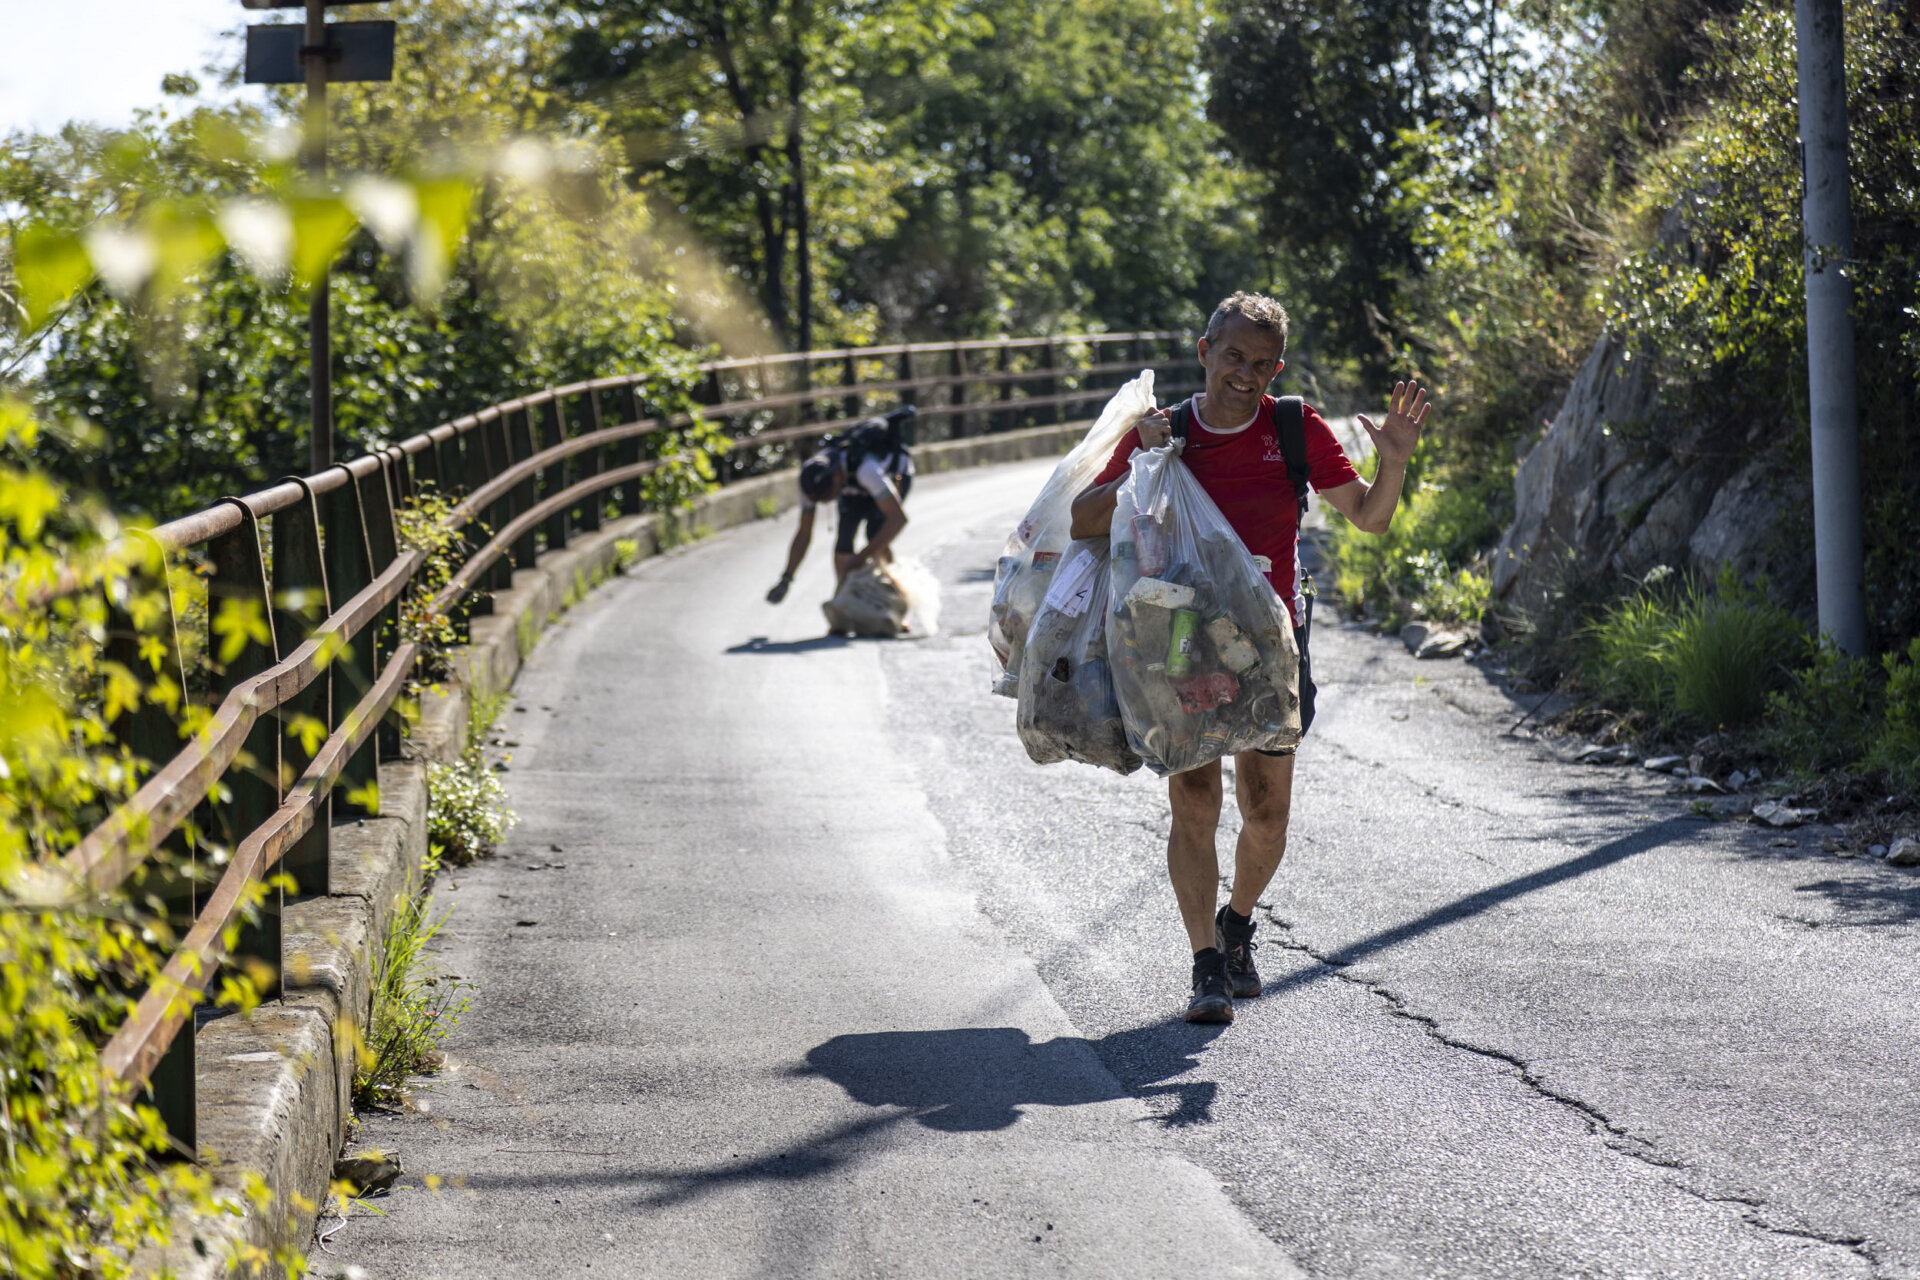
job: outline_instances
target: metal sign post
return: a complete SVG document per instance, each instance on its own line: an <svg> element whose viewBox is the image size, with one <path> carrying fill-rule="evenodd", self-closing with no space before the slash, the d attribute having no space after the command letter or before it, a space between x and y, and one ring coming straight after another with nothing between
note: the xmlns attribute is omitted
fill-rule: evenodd
<svg viewBox="0 0 1920 1280"><path fill-rule="evenodd" d="M327 164L327 86L330 81L389 81L392 77L395 24L390 22L325 23L324 10L329 3L358 3L364 0L243 0L248 9L305 8L305 26L285 24L249 26L245 72L246 83L306 84L303 159L316 185L324 182ZM334 427L332 405L330 321L330 265L322 264L310 301L310 385L311 417L309 474L316 474L333 464Z"/></svg>

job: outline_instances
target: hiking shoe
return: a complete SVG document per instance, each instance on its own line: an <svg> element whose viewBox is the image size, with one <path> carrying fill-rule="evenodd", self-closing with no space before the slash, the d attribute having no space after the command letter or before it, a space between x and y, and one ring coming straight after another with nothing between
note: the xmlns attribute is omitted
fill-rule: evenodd
<svg viewBox="0 0 1920 1280"><path fill-rule="evenodd" d="M1231 991L1227 973L1226 956L1216 948L1206 948L1194 956L1192 994L1184 1019L1191 1023L1231 1023L1234 1016Z"/></svg>
<svg viewBox="0 0 1920 1280"><path fill-rule="evenodd" d="M1254 963L1253 952L1258 945L1252 941L1255 927L1251 922L1242 928L1229 916L1229 907L1223 906L1216 915L1216 946L1226 959L1226 969L1233 997L1239 999L1257 997L1262 993L1263 985Z"/></svg>

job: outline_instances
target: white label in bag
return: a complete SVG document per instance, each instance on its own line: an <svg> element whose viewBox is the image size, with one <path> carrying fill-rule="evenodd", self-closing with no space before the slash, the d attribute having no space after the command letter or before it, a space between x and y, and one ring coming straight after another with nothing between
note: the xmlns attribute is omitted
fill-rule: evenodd
<svg viewBox="0 0 1920 1280"><path fill-rule="evenodd" d="M1045 605L1058 611L1069 617L1078 617L1085 611L1096 581L1099 563L1094 554L1085 547L1075 547L1072 555L1058 572L1045 598Z"/></svg>

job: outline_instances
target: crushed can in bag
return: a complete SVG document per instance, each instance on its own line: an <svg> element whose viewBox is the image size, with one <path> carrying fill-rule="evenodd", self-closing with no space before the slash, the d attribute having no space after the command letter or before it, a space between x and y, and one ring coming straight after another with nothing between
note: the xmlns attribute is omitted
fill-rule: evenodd
<svg viewBox="0 0 1920 1280"><path fill-rule="evenodd" d="M1152 371L1147 369L1116 391L1086 435L1058 465L1006 543L997 564L987 634L995 659L993 691L1017 698L1028 635L1049 590L1057 566L1070 543L1072 500L1091 483L1129 430L1154 407Z"/></svg>
<svg viewBox="0 0 1920 1280"><path fill-rule="evenodd" d="M1151 770L1162 775L1181 772L1243 750L1287 750L1301 739L1297 648L1285 606L1231 526L1172 447L1136 452L1118 495L1112 523L1107 649L1113 683L1129 744Z"/></svg>

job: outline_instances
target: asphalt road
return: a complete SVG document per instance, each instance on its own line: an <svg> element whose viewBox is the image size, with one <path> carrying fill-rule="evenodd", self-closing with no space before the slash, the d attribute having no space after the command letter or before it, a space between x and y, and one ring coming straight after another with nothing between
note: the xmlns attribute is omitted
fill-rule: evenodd
<svg viewBox="0 0 1920 1280"><path fill-rule="evenodd" d="M759 523L643 565L583 603L534 653L497 733L514 744L506 778L522 821L498 856L443 879L442 963L473 984L473 1005L419 1114L369 1117L362 1141L400 1153L411 1172L397 1192L332 1234L317 1270L385 1277L625 1276L1920 1277L1920 874L1821 854L1816 831L1776 848L1777 833L1698 818L1652 774L1563 763L1564 745L1503 734L1526 709L1488 671L1458 660L1414 663L1397 644L1322 620L1313 637L1320 717L1301 754L1291 850L1263 908L1260 958L1269 989L1224 1030L1183 1024L1187 959L1163 864L1165 785L1072 765L1032 766L1013 732L1013 703L990 695L983 623L998 546L1048 469L1027 464L922 479L904 542L943 582L942 634L910 643L827 640L816 608L831 575L820 546L780 609L762 603L791 529Z"/></svg>

